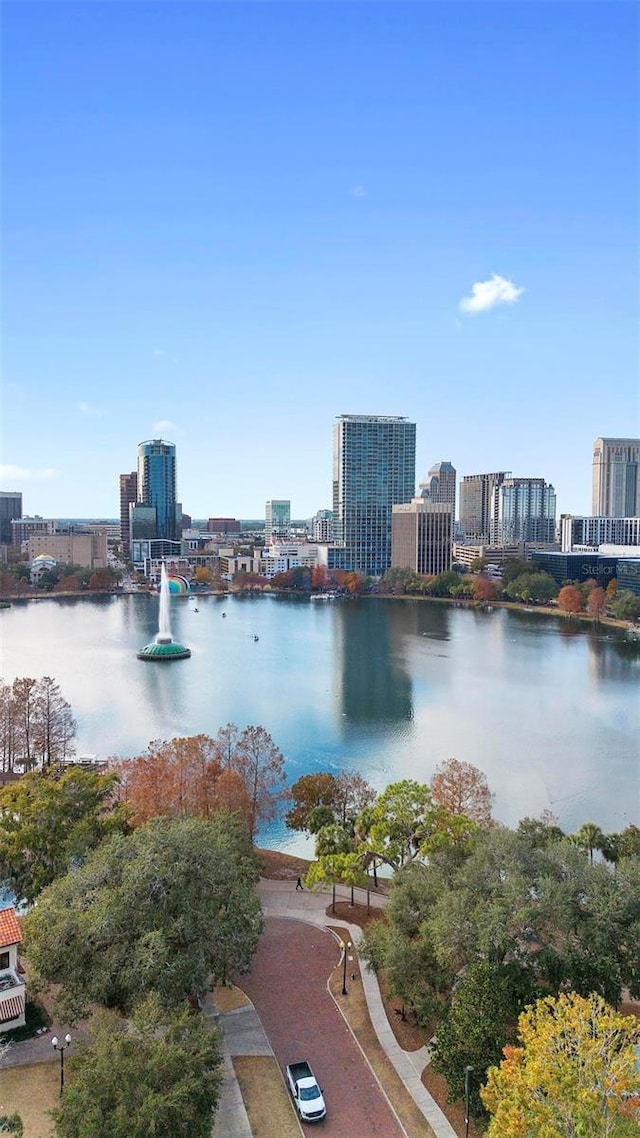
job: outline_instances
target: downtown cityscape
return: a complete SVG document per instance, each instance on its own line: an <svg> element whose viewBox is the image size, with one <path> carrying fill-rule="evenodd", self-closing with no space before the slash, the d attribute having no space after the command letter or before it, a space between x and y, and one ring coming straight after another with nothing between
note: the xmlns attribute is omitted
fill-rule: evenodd
<svg viewBox="0 0 640 1138"><path fill-rule="evenodd" d="M581 517L557 513L556 490L544 477L521 477L504 470L463 476L458 486L455 466L448 460L436 461L416 488L416 424L400 416L340 415L333 430L332 508L321 508L310 519L295 521L291 499L267 499L263 519L244 520L222 515L196 521L183 509L179 496L177 447L158 438L138 444L137 469L119 476L120 519L84 521L22 516L22 491L0 491L0 534L6 565L11 551L13 568L27 570L31 586L60 584L57 566L120 572L103 583L120 581L127 565L140 580L158 581L162 562L169 563L172 574L203 583L271 580L296 569L351 572L377 581L391 568L434 577L456 567L463 572L479 564L497 575L506 560L532 560L556 582L595 580L600 586L615 578L619 588L640 597L640 438L599 438L594 442L592 461L592 515Z"/></svg>
<svg viewBox="0 0 640 1138"><path fill-rule="evenodd" d="M179 0L3 0L0 51L3 73L3 417L0 462L0 1131L21 1138L297 1138L312 1131L331 1138L637 1138L640 1125L640 648L639 5L625 2L494 3L489 0Z"/></svg>

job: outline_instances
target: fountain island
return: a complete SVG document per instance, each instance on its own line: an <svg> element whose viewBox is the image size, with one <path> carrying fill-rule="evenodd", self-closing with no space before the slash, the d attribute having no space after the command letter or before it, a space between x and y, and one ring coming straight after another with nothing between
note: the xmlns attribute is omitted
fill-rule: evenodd
<svg viewBox="0 0 640 1138"><path fill-rule="evenodd" d="M153 641L141 649L137 654L138 659L149 661L164 662L189 658L191 654L191 650L172 639L170 621L170 595L169 582L164 561L161 568L159 627L158 633Z"/></svg>

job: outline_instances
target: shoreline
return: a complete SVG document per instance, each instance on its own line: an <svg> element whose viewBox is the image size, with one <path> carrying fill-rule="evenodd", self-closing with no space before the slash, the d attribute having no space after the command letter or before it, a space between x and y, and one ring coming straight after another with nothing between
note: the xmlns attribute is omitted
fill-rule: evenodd
<svg viewBox="0 0 640 1138"><path fill-rule="evenodd" d="M631 635L640 637L640 626L609 616L594 617L587 613L566 613L549 605L535 605L497 599L488 603L445 597L421 596L374 593L365 595L367 598L382 601L443 604L455 607L487 612L500 608L529 615L540 615L553 617L560 621L579 622L596 628L600 626L614 628ZM88 590L53 593L44 592L30 595L11 594L0 597L0 609L5 609L17 604L43 601L80 600L145 595L152 598L158 594L153 590ZM183 599L211 596L221 598L246 595L246 590L223 592L204 589L184 595ZM264 596L274 595L301 598L313 595L283 590L259 590L256 595Z"/></svg>

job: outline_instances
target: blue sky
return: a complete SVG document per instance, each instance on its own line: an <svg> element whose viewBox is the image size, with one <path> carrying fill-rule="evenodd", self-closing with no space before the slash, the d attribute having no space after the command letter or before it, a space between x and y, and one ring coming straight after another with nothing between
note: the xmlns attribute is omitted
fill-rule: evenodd
<svg viewBox="0 0 640 1138"><path fill-rule="evenodd" d="M23 489L25 512L53 516L118 516L118 474L135 468L138 441L160 436L177 443L179 497L190 514L260 517L266 498L290 498L295 518L331 504L331 426L340 413L403 414L417 422L419 481L433 461L452 460L460 476L497 469L546 478L556 486L559 512L590 513L591 445L598 435L640 435L638 290L638 6L632 3L334 2L29 2L5 0L3 7L3 490Z"/></svg>

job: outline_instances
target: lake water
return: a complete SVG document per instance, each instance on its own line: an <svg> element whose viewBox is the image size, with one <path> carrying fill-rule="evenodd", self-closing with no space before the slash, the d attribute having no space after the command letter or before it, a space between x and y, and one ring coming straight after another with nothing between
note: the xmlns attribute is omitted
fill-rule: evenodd
<svg viewBox="0 0 640 1138"><path fill-rule="evenodd" d="M289 783L310 771L356 768L379 790L401 777L428 783L437 764L452 755L483 769L495 794L494 815L509 826L548 807L569 832L590 819L609 832L640 821L640 645L616 632L538 615L501 610L486 613L434 603L369 599L323 602L272 597L172 598L172 635L191 649L191 659L166 665L139 661L135 652L156 636L159 598L138 594L121 597L17 603L0 612L3 678L54 676L77 717L77 752L126 757L143 752L151 740L200 733L214 734L228 722L264 725L285 756ZM263 845L310 856L310 847L277 823L258 837Z"/></svg>

